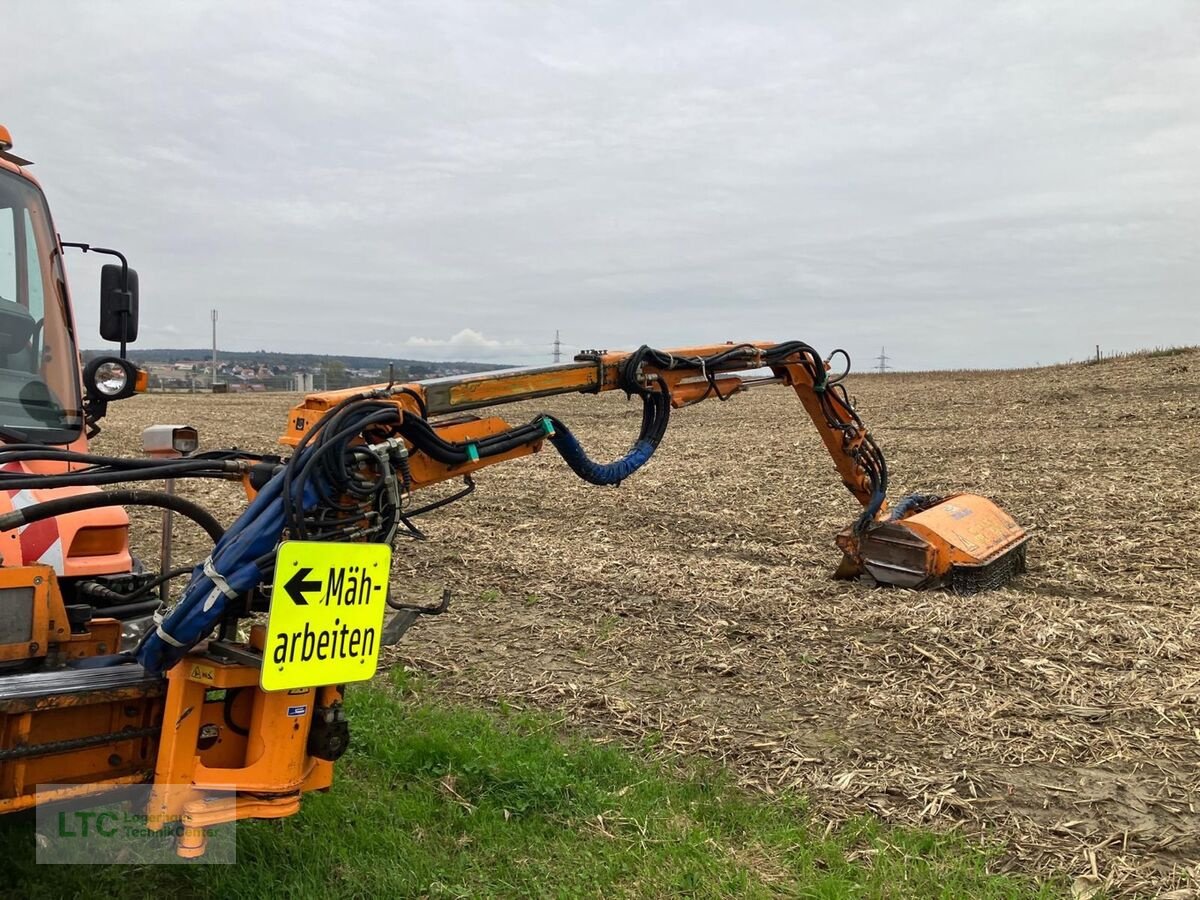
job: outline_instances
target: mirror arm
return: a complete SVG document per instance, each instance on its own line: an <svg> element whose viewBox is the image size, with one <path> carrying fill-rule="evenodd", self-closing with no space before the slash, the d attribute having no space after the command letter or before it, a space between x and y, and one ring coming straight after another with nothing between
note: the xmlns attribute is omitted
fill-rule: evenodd
<svg viewBox="0 0 1200 900"><path fill-rule="evenodd" d="M129 291L128 274L129 269L127 259L123 253L113 249L97 247L81 242L69 242L60 240L60 245L65 248L67 247L80 249L84 253L90 252L113 256L119 259L121 264L121 290ZM127 343L123 339L120 343L120 356L123 360L127 354ZM122 313L124 323L128 323L129 311L125 309ZM127 330L127 324L123 327Z"/></svg>
<svg viewBox="0 0 1200 900"><path fill-rule="evenodd" d="M96 247L85 243L60 241L62 247L79 248L83 253L91 252L106 255L114 256L120 260L122 269L121 274L121 285L123 290L128 290L128 264L125 255L116 250L105 248Z"/></svg>

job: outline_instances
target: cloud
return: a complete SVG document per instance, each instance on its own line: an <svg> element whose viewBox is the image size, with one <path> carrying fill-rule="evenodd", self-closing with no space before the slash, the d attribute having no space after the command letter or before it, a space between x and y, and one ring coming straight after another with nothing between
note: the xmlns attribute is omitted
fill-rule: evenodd
<svg viewBox="0 0 1200 900"><path fill-rule="evenodd" d="M62 236L124 250L141 275L143 328L151 336L176 323L182 346L205 346L214 306L229 345L360 355L396 352L520 362L548 361L556 329L582 347L682 346L733 339L802 339L869 359L884 345L897 368L1015 365L1081 356L1097 343L1112 349L1200 340L1200 170L1194 160L1200 125L1200 20L1193 0L1102 5L1086 0L994 5L929 0L870 3L480 4L464 0L168 4L145 0L108 4L14 4L7 13L3 119L48 192ZM98 262L79 254L67 259L83 347L96 347Z"/></svg>
<svg viewBox="0 0 1200 900"><path fill-rule="evenodd" d="M415 336L408 338L402 346L427 358L464 360L483 359L490 360L504 358L507 352L509 358L523 355L523 342L516 340L503 341L486 337L483 333L471 328L464 328L447 339Z"/></svg>

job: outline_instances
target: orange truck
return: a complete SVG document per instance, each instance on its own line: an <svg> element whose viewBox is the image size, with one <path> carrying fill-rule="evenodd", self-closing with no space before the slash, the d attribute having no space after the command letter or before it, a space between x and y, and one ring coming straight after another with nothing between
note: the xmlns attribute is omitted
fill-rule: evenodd
<svg viewBox="0 0 1200 900"><path fill-rule="evenodd" d="M143 390L146 377L124 355L138 328L138 277L117 251L59 240L41 189L0 128L0 535L0 813L102 794L131 785L149 786L143 809L153 827L182 824L175 850L184 857L204 854L210 827L246 818L277 818L297 813L303 792L328 788L351 735L342 702L346 685L373 675L381 646L397 641L419 616L441 611L408 605L390 595L391 550L403 537L421 537L416 519L472 493L476 471L552 447L576 475L595 485L618 485L653 457L676 409L770 385L790 387L820 435L837 473L863 510L835 540L843 555L838 574L880 584L970 592L997 586L1023 571L1027 535L997 504L975 495L913 495L888 505L885 458L844 389L850 360L839 350L825 359L803 341L730 343L680 349L584 352L568 363L311 394L292 410L281 442L292 448L286 458L198 449L195 430L168 425L146 431L145 457L104 457L88 450L108 403ZM545 414L515 426L490 410L511 403L569 393L591 394L619 390L642 402L641 427L627 455L611 463L594 462L565 423ZM180 568L145 572L129 551L129 505L151 506L196 522L214 541L210 555ZM114 256L102 270L100 334L120 351L81 365L62 256L70 248ZM168 490L180 478L220 478L241 481L249 498L244 513L226 527L206 510ZM187 583L173 600L165 588L173 578ZM418 493L438 486L435 500L417 502Z"/></svg>

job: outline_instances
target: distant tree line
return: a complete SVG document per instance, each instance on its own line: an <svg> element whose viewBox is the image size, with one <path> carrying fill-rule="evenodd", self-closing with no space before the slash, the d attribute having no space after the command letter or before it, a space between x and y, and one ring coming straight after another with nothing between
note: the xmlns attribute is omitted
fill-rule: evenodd
<svg viewBox="0 0 1200 900"><path fill-rule="evenodd" d="M451 369L469 372L494 370L509 365L466 361L435 361L394 358L341 355L289 353L261 350L248 351L219 349L218 356L222 369L226 365L263 365L273 367L285 367L291 371L303 371L320 372L327 362L334 361L341 363L346 369L364 370L369 369L386 373L389 364L394 364L397 374L407 372L409 377L425 377ZM136 361L172 364L185 361L201 361L211 358L211 348L135 348L130 348L130 357ZM111 355L112 348L83 350L82 355L86 361L97 356Z"/></svg>

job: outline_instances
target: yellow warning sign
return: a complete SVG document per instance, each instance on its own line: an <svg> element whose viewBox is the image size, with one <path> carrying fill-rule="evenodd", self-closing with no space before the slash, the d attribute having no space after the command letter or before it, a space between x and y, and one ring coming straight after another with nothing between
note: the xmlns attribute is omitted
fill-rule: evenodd
<svg viewBox="0 0 1200 900"><path fill-rule="evenodd" d="M371 678L376 671L389 581L391 549L387 544L286 541L278 547L260 681L263 690L274 691L358 681Z"/></svg>

